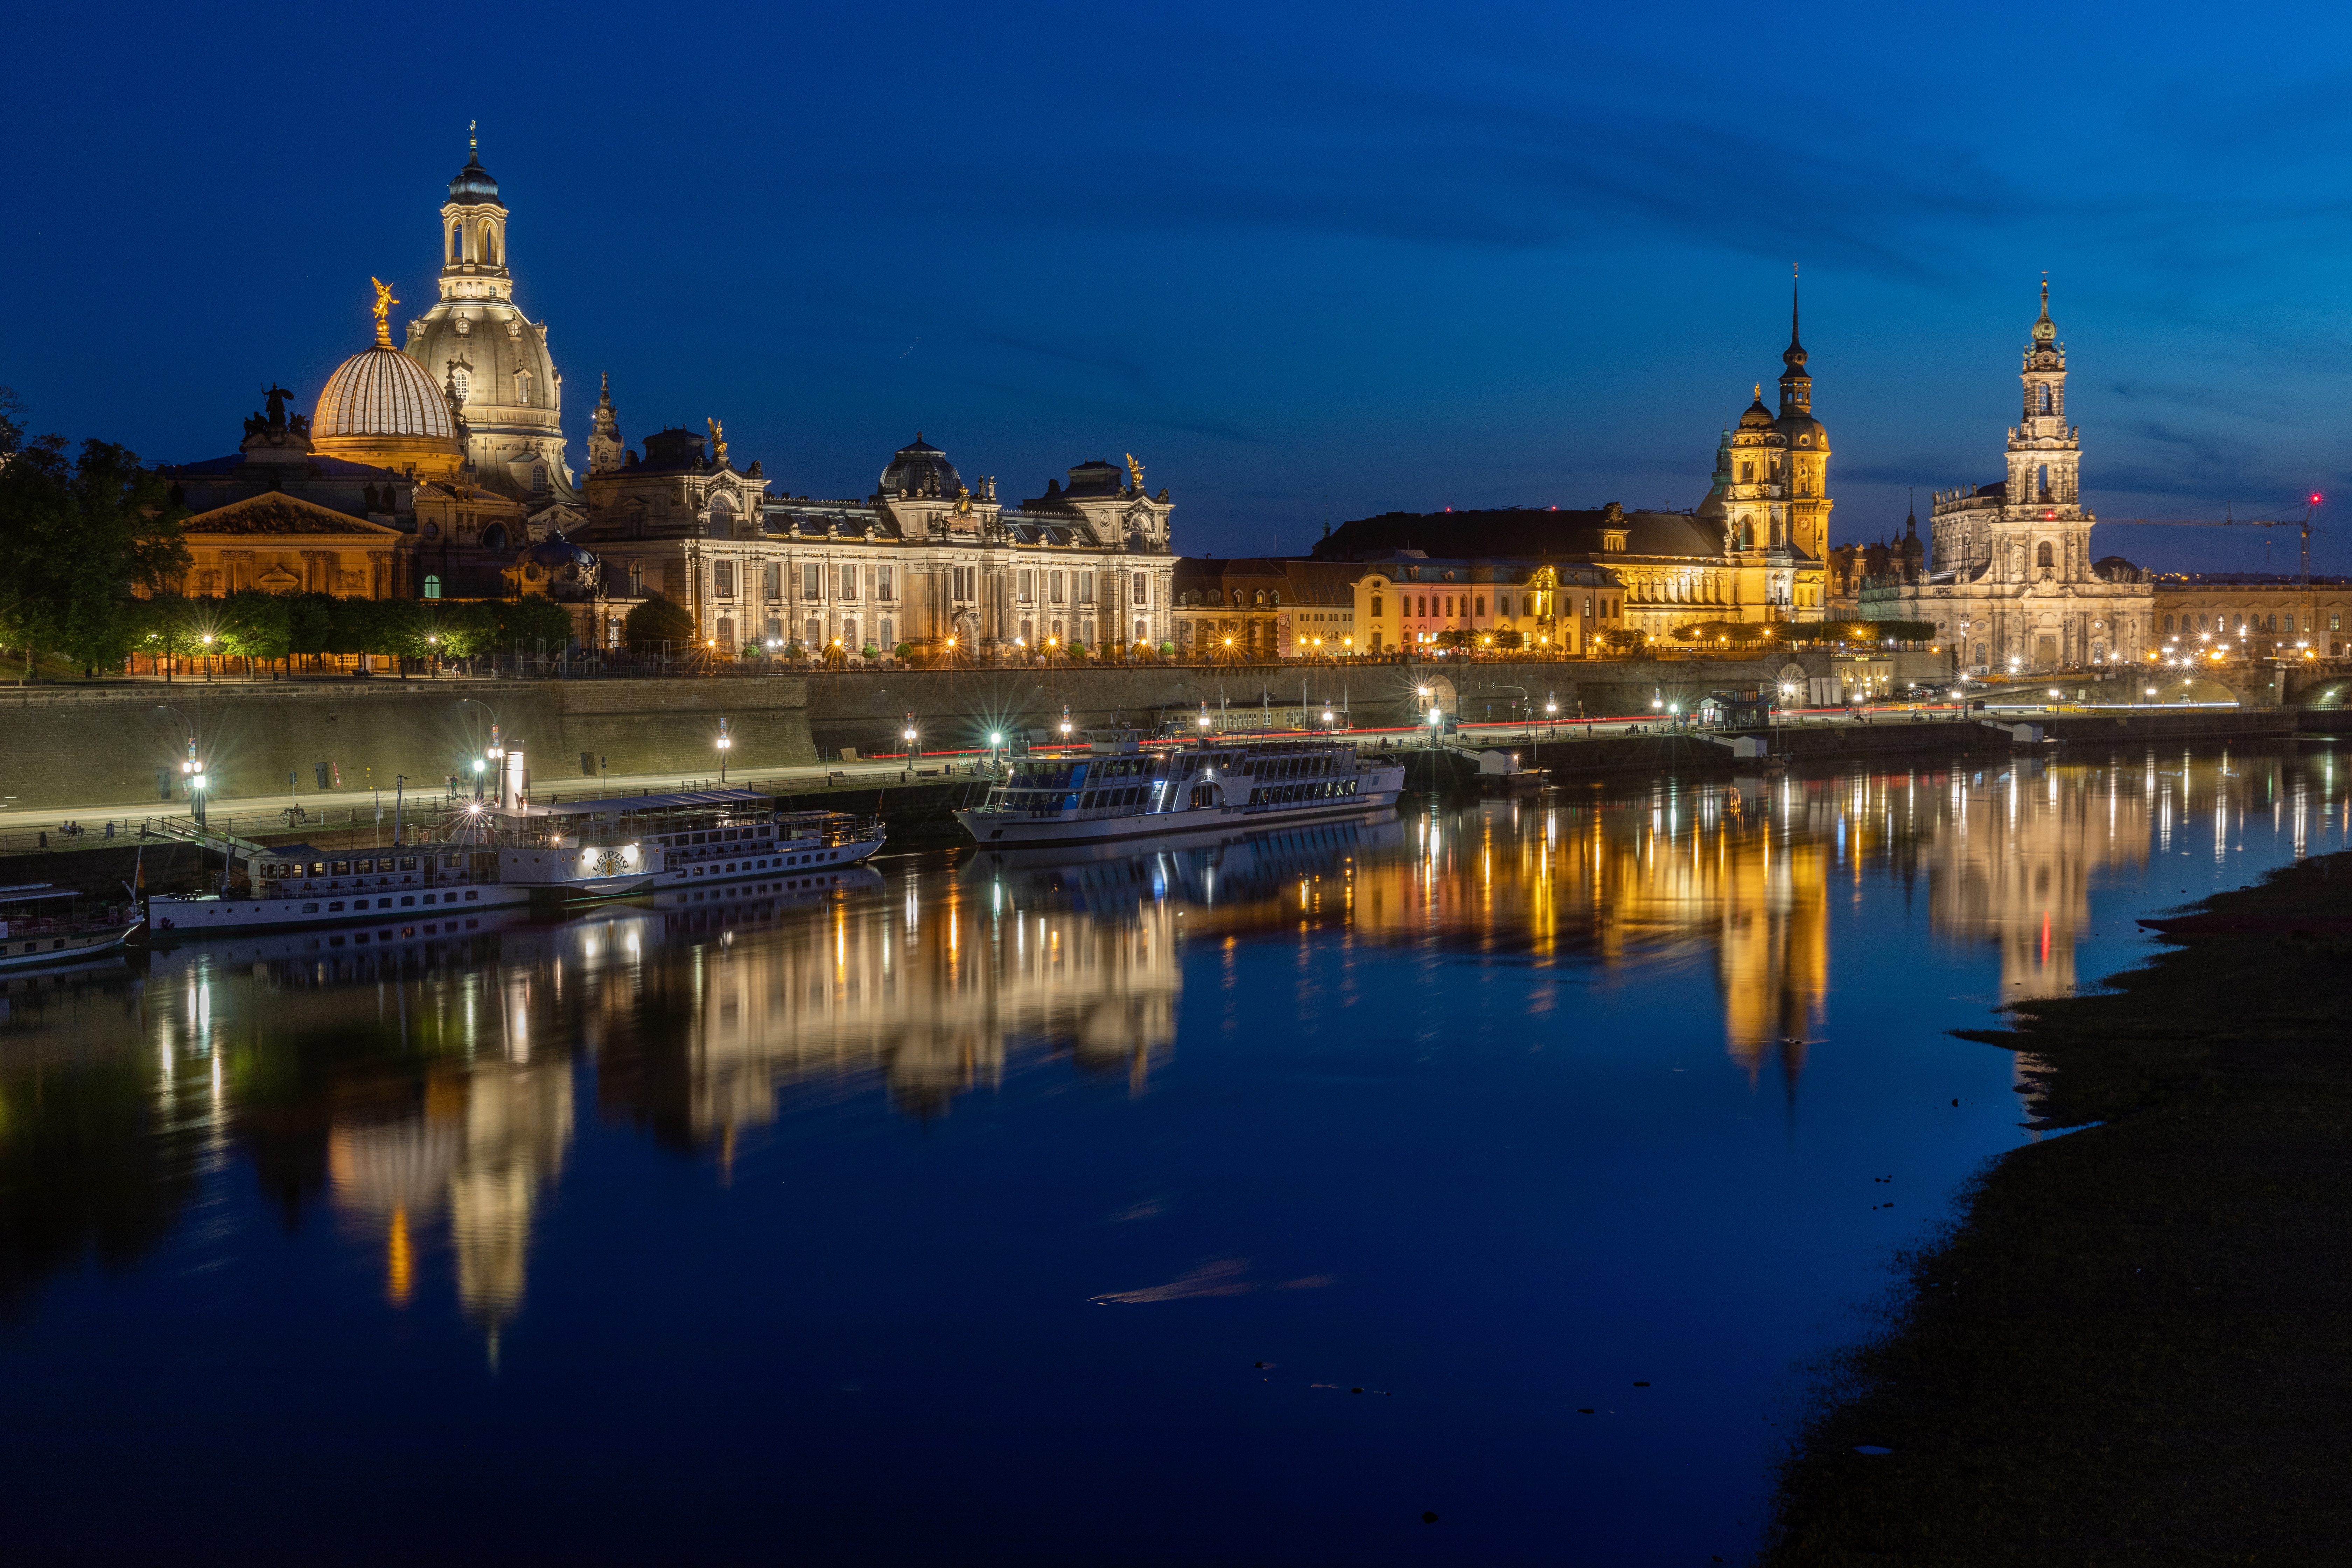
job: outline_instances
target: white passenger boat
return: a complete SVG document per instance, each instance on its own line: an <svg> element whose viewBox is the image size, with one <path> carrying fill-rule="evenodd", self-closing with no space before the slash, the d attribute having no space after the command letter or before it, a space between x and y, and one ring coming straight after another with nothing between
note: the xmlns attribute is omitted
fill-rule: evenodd
<svg viewBox="0 0 2352 1568"><path fill-rule="evenodd" d="M737 789L607 797L468 812L500 846L502 877L508 883L572 889L599 878L629 881L625 893L659 892L750 879L800 879L864 862L879 850L886 836L880 823L841 812L778 813L772 797L755 790Z"/></svg>
<svg viewBox="0 0 2352 1568"><path fill-rule="evenodd" d="M142 921L106 917L76 917L69 907L80 896L76 890L47 884L25 884L0 889L0 973L76 964L105 957L120 951Z"/></svg>
<svg viewBox="0 0 2352 1568"><path fill-rule="evenodd" d="M1009 848L1129 839L1234 827L1255 829L1387 810L1394 806L1403 789L1403 763L1361 756L1350 742L1320 738L1242 740L1228 736L1146 749L1129 732L1092 735L1085 755L1016 758L982 805L956 811L957 819L982 847Z"/></svg>
<svg viewBox="0 0 2352 1568"><path fill-rule="evenodd" d="M545 805L464 802L427 830L436 842L362 849L325 850L304 845L266 847L229 839L226 885L218 893L150 896L147 914L156 940L297 926L430 921L541 901L562 904L731 880L788 876L860 863L881 847L879 825L838 813L778 814L770 796L748 789L605 797Z"/></svg>
<svg viewBox="0 0 2352 1568"><path fill-rule="evenodd" d="M500 881L498 851L487 846L432 844L330 850L301 845L262 846L229 839L223 890L200 894L151 894L146 903L152 939L163 942L194 935L299 926L412 921L529 904L531 886Z"/></svg>

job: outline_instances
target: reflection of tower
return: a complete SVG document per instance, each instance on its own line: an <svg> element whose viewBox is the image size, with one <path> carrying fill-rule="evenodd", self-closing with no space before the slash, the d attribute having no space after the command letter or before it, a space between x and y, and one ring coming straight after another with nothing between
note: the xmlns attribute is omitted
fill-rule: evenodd
<svg viewBox="0 0 2352 1568"><path fill-rule="evenodd" d="M450 1184L450 1229L459 1300L471 1315L495 1328L518 1311L523 1299L528 1247L538 1191L559 1177L572 1127L572 1079L568 1064L538 1066L490 1065L469 1074L464 1124L464 1152Z"/></svg>
<svg viewBox="0 0 2352 1568"><path fill-rule="evenodd" d="M2111 864L2143 865L2147 856L2149 806L2143 789L2125 790L2117 769L2045 770L2036 762L2021 762L1986 786L1957 774L1950 787L1949 817L1930 854L1930 915L1934 930L1965 941L1992 935L2000 944L2002 999L2071 994L2077 983L2074 949L2089 916L2088 888Z"/></svg>
<svg viewBox="0 0 2352 1568"><path fill-rule="evenodd" d="M1817 839L1774 843L1769 828L1748 836L1725 867L1717 970L1724 996L1727 1047L1754 1079L1767 1055L1778 1048L1791 1085L1803 1066L1804 1042L1819 1023L1827 988L1828 950L1825 854Z"/></svg>
<svg viewBox="0 0 2352 1568"><path fill-rule="evenodd" d="M560 1174L572 1124L572 1079L566 1065L517 1066L491 1063L431 1079L417 1114L396 1122L337 1125L329 1137L329 1166L336 1201L346 1212L383 1227L387 1296L404 1305L413 1284L415 1230L446 1207L460 1303L493 1331L519 1310L524 1294L527 1255L537 1193Z"/></svg>

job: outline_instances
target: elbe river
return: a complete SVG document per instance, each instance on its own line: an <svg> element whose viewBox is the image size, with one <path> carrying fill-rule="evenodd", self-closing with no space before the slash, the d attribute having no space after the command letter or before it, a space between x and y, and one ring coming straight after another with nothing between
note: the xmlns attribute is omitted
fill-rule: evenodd
<svg viewBox="0 0 2352 1568"><path fill-rule="evenodd" d="M2311 742L2246 750L2065 752L1924 767L1617 781L1250 838L1017 855L910 851L828 880L600 908L562 921L319 931L173 948L108 967L10 982L0 1004L0 1352L12 1561L646 1562L748 1557L809 1563L1738 1562L1756 1544L1776 1455L1826 1353L1872 1329L1895 1250L1928 1237L1982 1161L2034 1135L2010 1053L1949 1037L2006 1001L2091 985L2151 950L2132 920L2344 844L2351 805L2332 748Z"/></svg>

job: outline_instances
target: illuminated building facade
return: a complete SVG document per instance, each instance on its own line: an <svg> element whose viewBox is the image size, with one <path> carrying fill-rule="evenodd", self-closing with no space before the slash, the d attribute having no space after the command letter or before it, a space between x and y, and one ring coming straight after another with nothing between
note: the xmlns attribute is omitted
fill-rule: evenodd
<svg viewBox="0 0 2352 1568"><path fill-rule="evenodd" d="M2153 648L2154 605L2145 573L2120 558L2093 559L2091 535L2095 518L2081 506L2079 428L2066 422L2067 357L2050 316L2047 281L2021 367L2021 415L2008 434L2006 478L1990 485L1936 492L1927 575L1897 595L1898 618L1934 624L1937 639L1954 647L1960 668L1977 672L2044 672L2138 660Z"/></svg>

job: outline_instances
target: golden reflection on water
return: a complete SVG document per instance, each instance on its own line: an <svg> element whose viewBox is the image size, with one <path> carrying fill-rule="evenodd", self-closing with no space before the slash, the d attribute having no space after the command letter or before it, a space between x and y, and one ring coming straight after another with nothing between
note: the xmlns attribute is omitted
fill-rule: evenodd
<svg viewBox="0 0 2352 1568"><path fill-rule="evenodd" d="M156 1239L202 1182L237 1155L289 1214L319 1196L380 1257L383 1298L403 1307L443 1263L458 1303L491 1336L525 1304L531 1236L574 1142L583 1061L602 1115L732 1169L740 1137L793 1106L862 1096L877 1083L900 1112L932 1118L1029 1062L1060 1064L1140 1096L1174 1046L1187 948L1220 953L1195 984L1238 987L1241 942L1295 942L1302 998L1412 955L1594 973L1604 984L1660 986L1660 1006L1688 1016L1691 970L1712 971L1726 1053L1751 1079L1769 1061L1794 1080L1832 986L1832 912L1842 905L1899 924L1924 883L1927 931L1949 949L1997 945L2000 999L2068 991L2100 878L2144 879L2154 857L2233 855L2253 826L2294 856L2340 846L2351 810L2329 757L2284 752L1864 773L1562 790L1538 800L1301 829L1225 844L1166 844L1075 855L908 857L813 898L760 890L656 910L617 905L567 922L330 950L310 934L160 952L144 972L12 983L0 1004L0 1186L12 1237L71 1233L1 1260L0 1290L18 1290L93 1243L134 1250ZM1924 953L1905 973L1854 975L1865 986L1913 984ZM1314 952L1336 956L1336 979L1307 965ZM1303 1003L1257 998L1271 1020Z"/></svg>

